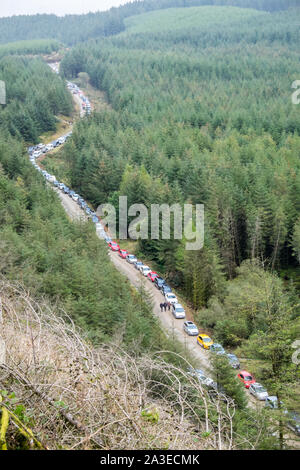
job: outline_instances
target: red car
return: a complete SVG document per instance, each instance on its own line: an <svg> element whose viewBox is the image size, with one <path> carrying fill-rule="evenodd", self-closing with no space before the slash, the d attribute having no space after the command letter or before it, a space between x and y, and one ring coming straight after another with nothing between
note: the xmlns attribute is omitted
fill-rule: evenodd
<svg viewBox="0 0 300 470"><path fill-rule="evenodd" d="M128 254L127 250L121 249L119 251L119 256L124 259L126 259L126 258Z"/></svg>
<svg viewBox="0 0 300 470"><path fill-rule="evenodd" d="M237 376L243 383L247 389L249 388L251 384L255 383L256 381L252 375L248 372L244 370L243 370L239 372Z"/></svg>
<svg viewBox="0 0 300 470"><path fill-rule="evenodd" d="M112 251L118 252L120 249L119 245L116 242L112 241L108 244Z"/></svg>
<svg viewBox="0 0 300 470"><path fill-rule="evenodd" d="M153 272L148 273L147 277L153 282L154 282L155 278L159 276L158 275L156 272L152 271Z"/></svg>

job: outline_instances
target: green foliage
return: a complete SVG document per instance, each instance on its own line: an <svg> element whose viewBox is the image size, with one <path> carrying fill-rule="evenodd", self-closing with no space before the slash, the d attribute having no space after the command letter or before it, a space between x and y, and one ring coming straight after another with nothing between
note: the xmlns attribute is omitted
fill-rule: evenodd
<svg viewBox="0 0 300 470"><path fill-rule="evenodd" d="M20 58L10 56L0 59L0 80L4 80L6 87L6 105L0 107L0 125L2 133L7 135L7 139L1 141L2 146L10 139L10 135L18 139L23 138L25 141L37 143L39 134L56 129L56 120L55 115L61 113L67 115L71 113L73 107L70 95L65 88L63 81L52 73L50 69L42 60L38 59L33 60L26 58ZM6 163L12 165L14 160L19 157L15 156ZM9 173L15 175L15 168ZM4 166L6 157L4 156Z"/></svg>
<svg viewBox="0 0 300 470"><path fill-rule="evenodd" d="M245 392L242 385L237 378L237 372L231 367L227 358L214 354L212 358L213 374L214 379L227 396L232 398L234 402L238 409L245 409L247 405L247 400Z"/></svg>
<svg viewBox="0 0 300 470"><path fill-rule="evenodd" d="M215 27L217 24L222 25L226 22L230 22L239 21L245 19L249 19L253 16L268 15L253 9L230 7L229 6L213 8L208 7L173 8L162 10L158 10L126 18L124 22L127 30L121 35L144 33L159 33L166 30L169 31L185 30L188 28L199 28L207 30L212 27Z"/></svg>
<svg viewBox="0 0 300 470"><path fill-rule="evenodd" d="M84 41L93 38L115 35L125 30L124 20L129 17L142 14L149 11L167 9L177 7L191 7L207 5L221 5L248 8L252 8L258 10L273 11L284 10L289 8L298 6L298 0L145 0L129 2L117 8L113 8L106 12L89 13L85 15L66 15L63 17L58 17L52 14L17 16L0 19L0 43L5 43L18 40L26 40L49 38L53 38L70 45Z"/></svg>
<svg viewBox="0 0 300 470"><path fill-rule="evenodd" d="M150 300L145 302L145 292L132 292L128 283L115 269L109 259L106 244L97 239L93 223L72 223L68 220L55 192L45 184L44 179L34 170L29 162L21 129L16 136L4 117L16 122L12 110L21 106L24 118L31 113L33 98L37 109L43 109L50 89L55 93L65 95L62 80L51 72L46 64L37 60L10 58L0 60L0 76L6 79L8 93L8 104L0 113L0 173L0 274L16 281L20 281L37 299L46 297L56 307L57 311L67 315L84 329L86 335L95 342L114 341L129 349L132 354L139 354L144 350L166 349L171 351L177 348L165 338L156 319L153 315ZM48 125L42 123L40 114L35 120L37 126L33 128L37 134L41 128L49 129ZM47 114L53 119L54 107L50 107ZM24 91L30 95L27 99L22 98Z"/></svg>
<svg viewBox="0 0 300 470"><path fill-rule="evenodd" d="M58 41L45 39L46 40L37 40L19 41L8 43L4 45L0 45L0 58L8 55L19 54L17 55L38 54L49 54L60 49L62 45Z"/></svg>
<svg viewBox="0 0 300 470"><path fill-rule="evenodd" d="M247 259L263 259L266 266L278 270L297 265L298 254L299 174L299 160L298 155L300 124L298 109L291 104L291 84L299 71L297 52L299 41L299 9L273 13L250 12L238 9L223 17L222 27L218 22L218 7L200 7L198 18L212 18L206 27L186 29L190 16L189 8L162 12L162 32L126 34L76 47L64 58L61 68L63 74L71 78L82 72L88 73L92 85L105 91L114 110L107 109L78 124L62 155L72 186L96 205L109 201L117 205L118 195L128 195L128 203L144 203L149 207L151 203L205 203L205 249L198 253L185 253L184 244L177 241L146 240L139 243L139 251L160 266L166 277L182 290L197 309L205 306L213 295L223 299L224 276L233 279L240 264ZM183 17L182 29L173 31L173 21ZM142 22L159 15L154 12L138 18ZM240 330L233 342L243 335L244 324L240 321Z"/></svg>

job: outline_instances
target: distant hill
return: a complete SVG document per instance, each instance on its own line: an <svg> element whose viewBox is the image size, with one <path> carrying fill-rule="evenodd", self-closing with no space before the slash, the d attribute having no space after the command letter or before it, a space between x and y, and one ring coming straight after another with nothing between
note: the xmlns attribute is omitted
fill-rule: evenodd
<svg viewBox="0 0 300 470"><path fill-rule="evenodd" d="M153 33L168 30L177 30L191 28L196 28L202 26L209 27L209 25L224 24L224 22L231 22L243 20L255 16L260 16L267 15L268 13L252 9L248 9L236 7L224 6L204 6L200 7L180 8L173 8L162 10L158 10L130 17L125 19L126 32L120 34L133 33L145 33L149 32Z"/></svg>
<svg viewBox="0 0 300 470"><path fill-rule="evenodd" d="M0 18L0 44L14 41L38 39L56 39L62 42L66 45L73 45L90 39L115 35L125 30L125 19L134 16L157 10L163 10L171 8L190 7L210 5L221 6L231 6L272 12L280 10L285 10L291 7L299 6L299 0L145 0L131 2L117 8L113 8L105 12L99 12L82 15L67 15L63 17L45 14L16 16L5 18Z"/></svg>

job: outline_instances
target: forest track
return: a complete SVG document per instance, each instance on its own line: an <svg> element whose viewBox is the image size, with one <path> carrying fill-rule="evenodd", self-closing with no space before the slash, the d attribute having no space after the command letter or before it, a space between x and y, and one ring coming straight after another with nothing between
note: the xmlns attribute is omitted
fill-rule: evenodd
<svg viewBox="0 0 300 470"><path fill-rule="evenodd" d="M117 270L125 276L133 287L140 289L142 285L150 299L154 316L158 318L165 334L170 338L173 338L179 342L195 361L196 368L202 369L206 376L212 373L212 366L210 362L210 353L202 348L197 342L196 337L188 336L183 329L183 324L185 320L175 319L169 310L161 312L160 307L160 303L165 301L163 294L146 278L130 264L116 253L109 250L109 254L110 258ZM75 201L74 201L66 194L51 186L54 189L61 201L62 206L71 220L77 221L81 220L86 221L87 217ZM86 113L82 110L80 97L76 94L72 94L77 112L77 117L74 118L73 124L78 118L78 113L81 119ZM246 394L250 408L258 410L262 408L263 404L257 400L245 389ZM102 238L97 234L100 239Z"/></svg>

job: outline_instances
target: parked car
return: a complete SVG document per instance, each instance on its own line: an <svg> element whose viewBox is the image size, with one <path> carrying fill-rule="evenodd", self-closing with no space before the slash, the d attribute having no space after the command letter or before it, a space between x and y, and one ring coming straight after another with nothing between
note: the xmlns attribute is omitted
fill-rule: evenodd
<svg viewBox="0 0 300 470"><path fill-rule="evenodd" d="M121 249L120 248L119 255L120 257L124 259L126 259L126 258L128 254L127 250Z"/></svg>
<svg viewBox="0 0 300 470"><path fill-rule="evenodd" d="M92 216L92 222L96 224L99 223L99 220L97 216Z"/></svg>
<svg viewBox="0 0 300 470"><path fill-rule="evenodd" d="M178 303L174 303L176 304L172 304L172 312L173 316L177 319L181 319L185 318L185 311L183 307Z"/></svg>
<svg viewBox="0 0 300 470"><path fill-rule="evenodd" d="M286 414L287 419L287 423L286 426L291 430L298 436L300 436L300 416L297 412L293 411L291 411Z"/></svg>
<svg viewBox="0 0 300 470"><path fill-rule="evenodd" d="M152 271L150 273L149 272L147 276L153 283L155 279L155 278L159 276L158 275L156 272Z"/></svg>
<svg viewBox="0 0 300 470"><path fill-rule="evenodd" d="M145 276L147 276L150 271L151 273L151 268L150 270L149 266L145 265L141 265L143 266L140 266L140 272Z"/></svg>
<svg viewBox="0 0 300 470"><path fill-rule="evenodd" d="M161 289L161 287L165 284L165 280L163 278L159 277L157 277L154 281L154 285L159 289Z"/></svg>
<svg viewBox="0 0 300 470"><path fill-rule="evenodd" d="M225 351L222 345L218 343L215 343L211 345L210 350L212 352L216 353L218 355L224 355L225 353Z"/></svg>
<svg viewBox="0 0 300 470"><path fill-rule="evenodd" d="M141 261L137 261L134 263L134 267L138 270L140 270L140 267L144 265L143 264Z"/></svg>
<svg viewBox="0 0 300 470"><path fill-rule="evenodd" d="M185 321L183 325L183 328L186 333L190 336L197 336L199 333L197 326L191 321ZM174 307L176 308L177 305L181 305L179 304L175 304Z"/></svg>
<svg viewBox="0 0 300 470"><path fill-rule="evenodd" d="M213 344L213 340L206 334L202 334L202 333L198 335L197 340L198 344L204 348L205 349L210 349L211 345Z"/></svg>
<svg viewBox="0 0 300 470"><path fill-rule="evenodd" d="M208 387L213 386L214 382L213 379L212 379L208 377L207 376L203 382L203 384L207 386Z"/></svg>
<svg viewBox="0 0 300 470"><path fill-rule="evenodd" d="M266 389L260 384L256 382L252 384L251 384L249 388L249 392L256 398L259 400L264 401L265 401L268 396L268 393Z"/></svg>
<svg viewBox="0 0 300 470"><path fill-rule="evenodd" d="M203 383L207 378L202 370L198 369L189 368L188 370L188 374L196 378L201 382L199 383Z"/></svg>
<svg viewBox="0 0 300 470"><path fill-rule="evenodd" d="M240 380L241 380L243 384L244 384L247 389L249 389L250 385L256 382L256 381L252 375L248 372L244 370L243 370L237 375L239 379Z"/></svg>
<svg viewBox="0 0 300 470"><path fill-rule="evenodd" d="M78 194L74 193L72 196L72 199L76 202L77 202L79 198Z"/></svg>
<svg viewBox="0 0 300 470"><path fill-rule="evenodd" d="M128 254L126 257L127 262L131 264L133 264L137 262L137 260L136 256L132 254Z"/></svg>
<svg viewBox="0 0 300 470"><path fill-rule="evenodd" d="M267 396L265 400L265 407L267 408L274 409L278 409L278 401L277 396ZM281 401L280 400L281 407L283 406L283 402Z"/></svg>
<svg viewBox="0 0 300 470"><path fill-rule="evenodd" d="M120 248L118 244L116 242L112 241L109 244L110 247L112 251L117 252L121 249Z"/></svg>
<svg viewBox="0 0 300 470"><path fill-rule="evenodd" d="M166 284L163 284L161 288L160 289L165 296L168 293L172 293L172 291L171 287Z"/></svg>
<svg viewBox="0 0 300 470"><path fill-rule="evenodd" d="M233 353L229 353L228 352L227 357L231 366L235 369L240 369L240 363L236 355L232 354Z"/></svg>
<svg viewBox="0 0 300 470"><path fill-rule="evenodd" d="M178 299L177 299L176 295L171 292L170 293L166 293L165 296L166 301L171 304L175 304L178 303Z"/></svg>

